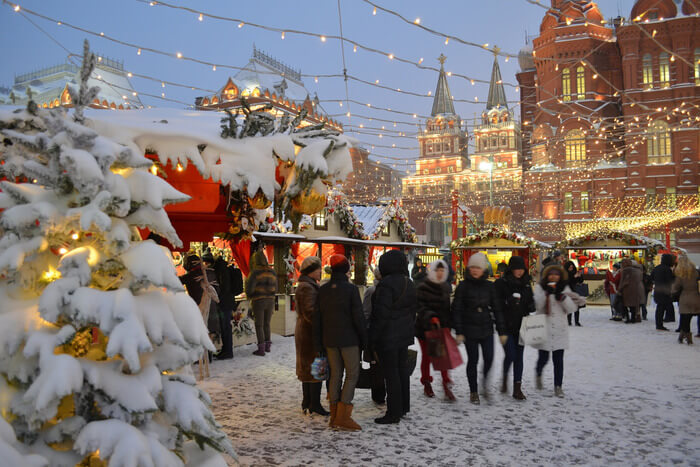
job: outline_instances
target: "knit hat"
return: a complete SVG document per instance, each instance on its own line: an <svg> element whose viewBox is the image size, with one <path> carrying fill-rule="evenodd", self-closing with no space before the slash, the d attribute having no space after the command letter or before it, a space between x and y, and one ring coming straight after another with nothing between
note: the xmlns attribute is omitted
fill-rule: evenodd
<svg viewBox="0 0 700 467"><path fill-rule="evenodd" d="M321 261L318 257L314 256L309 256L303 260L300 270L301 274L306 275L310 274L315 271L322 267Z"/></svg>
<svg viewBox="0 0 700 467"><path fill-rule="evenodd" d="M467 267L478 267L482 269L487 270L489 266L488 259L485 254L479 252L474 254L470 257L468 262Z"/></svg>
<svg viewBox="0 0 700 467"><path fill-rule="evenodd" d="M350 265L347 259L344 255L335 254L330 257L329 262L331 268L334 273L342 273L344 274L350 271Z"/></svg>
<svg viewBox="0 0 700 467"><path fill-rule="evenodd" d="M526 270L526 266L524 258L520 256L511 256L508 265L509 270L511 271L519 269Z"/></svg>

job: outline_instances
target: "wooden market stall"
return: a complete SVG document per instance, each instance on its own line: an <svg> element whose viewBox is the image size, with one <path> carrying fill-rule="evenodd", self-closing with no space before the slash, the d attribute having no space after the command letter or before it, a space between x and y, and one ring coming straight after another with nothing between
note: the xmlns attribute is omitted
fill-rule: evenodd
<svg viewBox="0 0 700 467"><path fill-rule="evenodd" d="M537 265L544 252L551 249L551 245L519 233L497 228L492 228L456 240L451 243L451 249L457 260L456 273L461 277L470 256L478 252L486 254L491 268L490 275L495 278L498 274L499 264L503 263L507 264L511 256L519 256L523 257L529 272L532 277L536 276Z"/></svg>

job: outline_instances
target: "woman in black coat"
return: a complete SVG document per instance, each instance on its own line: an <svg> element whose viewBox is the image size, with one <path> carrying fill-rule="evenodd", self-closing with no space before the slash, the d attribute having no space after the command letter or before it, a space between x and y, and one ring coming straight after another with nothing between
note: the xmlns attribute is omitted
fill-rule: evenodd
<svg viewBox="0 0 700 467"><path fill-rule="evenodd" d="M583 283L583 277L579 273L575 264L571 261L565 261L564 266L568 276L568 285L572 292L576 292L577 288L577 285ZM573 313L574 317L574 321L576 326L581 327L580 320L580 308L584 308L579 305L579 309ZM572 323L572 316L570 313L567 317L569 327Z"/></svg>
<svg viewBox="0 0 700 467"><path fill-rule="evenodd" d="M470 257L464 279L457 288L452 306L452 316L458 342L464 342L467 352L467 374L470 390L470 403L480 404L477 381L477 368L479 360L479 348L480 346L484 362L483 369L482 392L485 398L488 398L487 380L489 371L492 364L494 352L493 334L494 330L494 324L492 315L498 311L499 304L497 300L493 283L488 280L488 258L482 253L475 253Z"/></svg>
<svg viewBox="0 0 700 467"><path fill-rule="evenodd" d="M448 266L443 260L437 260L429 265L427 271L427 279L417 288L418 312L415 328L415 334L419 341L421 349L421 382L424 386L424 394L429 397L435 396L431 383L433 379L430 373L430 366L431 362L429 354L428 344L425 337L425 332L436 327L451 328L450 304L451 287L447 281L449 271ZM444 391L447 399L454 401L455 397L451 390L451 383L448 370L442 370L441 374Z"/></svg>
<svg viewBox="0 0 700 467"><path fill-rule="evenodd" d="M405 255L396 249L383 254L378 262L382 278L377 286L372 298L373 306L369 329L372 348L383 368L387 394L387 410L384 416L374 420L379 424L389 424L398 423L403 415L410 411L409 373L407 362L408 347L414 343L414 330L416 315L416 288L408 276L408 263Z"/></svg>
<svg viewBox="0 0 700 467"><path fill-rule="evenodd" d="M531 279L528 274L524 259L519 256L512 256L509 261L507 270L504 276L495 282L496 295L499 305L495 316L497 329L501 343L504 347L505 355L503 366L503 379L501 389L502 394L507 392L507 376L512 363L514 368L513 381L513 397L518 400L525 400L526 398L521 389L524 346L520 345L519 332L523 317L535 311Z"/></svg>

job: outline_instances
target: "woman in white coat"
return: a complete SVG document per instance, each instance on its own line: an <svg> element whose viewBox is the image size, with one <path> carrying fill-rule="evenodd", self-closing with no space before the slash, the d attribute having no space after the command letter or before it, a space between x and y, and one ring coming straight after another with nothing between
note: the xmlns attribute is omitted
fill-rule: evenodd
<svg viewBox="0 0 700 467"><path fill-rule="evenodd" d="M568 326L567 315L578 310L578 296L570 290L567 284L567 274L562 266L556 264L545 267L541 275L541 279L534 289L534 297L537 314L543 314L547 315L548 338L544 343L534 346L539 352L536 368L536 389L542 389L542 372L549 359L551 351L554 368L554 387L556 397L564 397L562 386L563 382L564 359L564 351L569 345Z"/></svg>

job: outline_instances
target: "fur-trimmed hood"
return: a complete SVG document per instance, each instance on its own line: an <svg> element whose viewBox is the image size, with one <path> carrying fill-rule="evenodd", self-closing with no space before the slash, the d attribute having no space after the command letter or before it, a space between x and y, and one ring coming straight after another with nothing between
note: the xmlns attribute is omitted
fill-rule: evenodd
<svg viewBox="0 0 700 467"><path fill-rule="evenodd" d="M544 290L546 288L548 283L547 280L548 275L554 270L558 271L561 276L561 278L556 287L558 293L562 291L568 284L568 274L562 265L558 264L550 264L544 268L541 274L540 284Z"/></svg>
<svg viewBox="0 0 700 467"><path fill-rule="evenodd" d="M446 262L442 260L437 260L430 263L427 268L427 277L430 282L437 283L446 282L449 275L449 268ZM436 272L440 264L445 270L445 275L443 280L438 280Z"/></svg>

